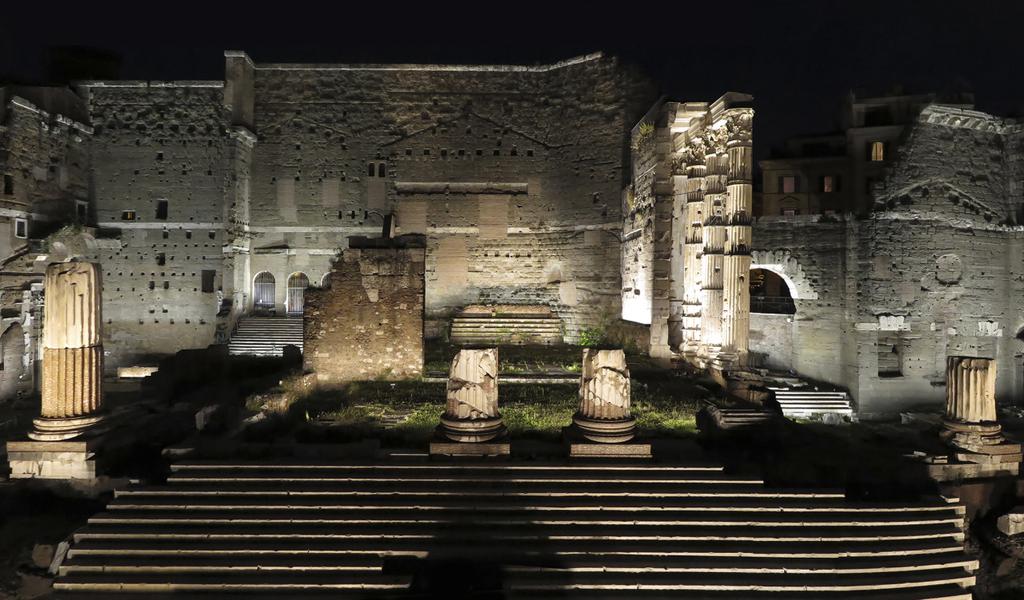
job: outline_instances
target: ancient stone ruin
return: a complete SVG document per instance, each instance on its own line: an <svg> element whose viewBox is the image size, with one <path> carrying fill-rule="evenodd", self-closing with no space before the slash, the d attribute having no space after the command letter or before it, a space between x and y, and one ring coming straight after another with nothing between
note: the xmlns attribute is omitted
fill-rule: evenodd
<svg viewBox="0 0 1024 600"><path fill-rule="evenodd" d="M97 434L105 417L102 411L102 322L100 296L102 285L98 266L88 262L73 261L48 265L46 272L46 290L43 334L44 350L41 416L33 420L33 428L28 434L33 442L8 442L8 448L12 477L90 478L96 475L93 453L95 447L93 440L71 441Z"/></svg>
<svg viewBox="0 0 1024 600"><path fill-rule="evenodd" d="M333 265L328 275L331 286L306 290L304 304L304 361L306 369L314 373L317 384L328 387L355 380L380 379L400 379L422 376L424 353L423 347L424 275L425 251L422 236L404 236L396 239L376 239L358 238L349 241L350 247Z"/></svg>
<svg viewBox="0 0 1024 600"><path fill-rule="evenodd" d="M450 373L446 387L446 406L438 431L438 437L456 444L438 440L431 444L431 454L471 453L476 454L508 454L508 444L502 439L507 435L498 407L498 348L483 349L461 349L452 360Z"/></svg>
<svg viewBox="0 0 1024 600"><path fill-rule="evenodd" d="M585 438L598 442L609 443L628 441L634 437L635 420L630 413L630 381L628 368L623 350L597 350L588 348L583 350L579 395L580 402L578 412L573 416L573 421Z"/></svg>
<svg viewBox="0 0 1024 600"><path fill-rule="evenodd" d="M995 393L996 367L993 359L952 356L947 358L947 402L942 435L943 439L953 446L956 459L963 462L991 465L1016 472L1022 459L1020 444L1007 442L1001 433L1002 429L997 420Z"/></svg>

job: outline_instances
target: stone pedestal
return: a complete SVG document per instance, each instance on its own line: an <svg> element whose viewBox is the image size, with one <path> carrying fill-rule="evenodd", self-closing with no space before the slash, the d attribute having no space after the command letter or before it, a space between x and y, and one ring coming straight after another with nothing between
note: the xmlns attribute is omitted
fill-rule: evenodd
<svg viewBox="0 0 1024 600"><path fill-rule="evenodd" d="M496 348L460 350L453 360L447 386L445 412L442 416L435 438L430 447L430 454L459 455L486 455L509 454L507 431L502 421L498 408L498 352Z"/></svg>
<svg viewBox="0 0 1024 600"><path fill-rule="evenodd" d="M996 378L996 365L994 360L968 357L947 357L947 406L940 437L954 448L953 454L957 461L1017 471L1022 458L1021 445L1007 442L1001 432L1001 427L996 421L995 382Z"/></svg>
<svg viewBox="0 0 1024 600"><path fill-rule="evenodd" d="M101 279L98 267L92 263L73 261L50 264L46 270L43 339L42 397L41 414L28 434L32 442L9 442L8 447L13 477L66 478L95 478L94 452L97 443L94 438L102 431L105 419L102 409Z"/></svg>
<svg viewBox="0 0 1024 600"><path fill-rule="evenodd" d="M573 424L566 433L570 446L570 456L615 456L650 457L650 444L629 443L635 436L635 419L630 413L630 380L623 350L603 350L585 349L583 353L579 394L580 403L578 411L573 417Z"/></svg>

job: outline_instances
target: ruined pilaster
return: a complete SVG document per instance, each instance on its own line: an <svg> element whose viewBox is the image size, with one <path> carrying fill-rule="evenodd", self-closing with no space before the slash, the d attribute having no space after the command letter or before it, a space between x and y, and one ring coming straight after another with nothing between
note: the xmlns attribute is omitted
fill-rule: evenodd
<svg viewBox="0 0 1024 600"><path fill-rule="evenodd" d="M688 164L686 185L685 226L684 233L683 286L682 351L685 355L694 356L698 351L701 335L702 293L702 275L704 192L706 169L704 158L703 147L694 142L686 159L688 163L698 162L701 164Z"/></svg>

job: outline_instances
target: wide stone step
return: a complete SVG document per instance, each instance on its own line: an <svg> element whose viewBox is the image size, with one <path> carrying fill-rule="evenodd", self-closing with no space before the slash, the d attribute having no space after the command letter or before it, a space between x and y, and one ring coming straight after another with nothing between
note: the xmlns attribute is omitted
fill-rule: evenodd
<svg viewBox="0 0 1024 600"><path fill-rule="evenodd" d="M114 593L123 591L134 592L169 592L180 593L210 591L255 591L259 592L294 591L313 589L348 591L394 591L407 589L411 582L411 575L386 575L369 572L365 573L309 571L300 573L290 571L278 572L162 573L136 572L132 573L73 573L54 581L54 590L66 591L73 590Z"/></svg>
<svg viewBox="0 0 1024 600"><path fill-rule="evenodd" d="M364 502L377 502L385 496L397 498L416 498L423 502L444 498L471 497L476 500L514 498L528 498L540 505L548 504L556 498L598 498L621 506L651 504L656 498L659 505L676 498L844 498L842 493L825 491L796 491L770 490L754 484L692 483L674 483L669 485L641 484L646 489L638 489L625 485L612 489L600 484L581 484L570 488L545 482L540 484L492 484L483 489L478 485L439 485L427 483L394 484L354 482L348 486L338 483L290 482L286 485L277 485L273 482L236 483L231 485L216 481L207 483L181 483L171 486L143 486L116 491L116 497L163 496L248 496L269 497L274 496L336 498L358 498Z"/></svg>
<svg viewBox="0 0 1024 600"><path fill-rule="evenodd" d="M686 600L748 600L752 598L767 598L771 600L858 600L972 600L971 592L958 585L920 586L896 590L844 592L768 592L761 594L754 592L715 591L687 592L685 596ZM679 600L680 592L651 590L619 590L537 590L525 591L503 590L499 596L506 600L526 599L530 600L567 599L606 600ZM348 593L338 590L323 590L308 589L294 593L278 590L266 593L245 592L193 592L191 596L211 600L217 599L236 600L255 596L273 598L277 600L304 600L310 598L405 598L418 596L391 592L374 593L367 591ZM84 600L108 600L112 597L107 593L78 592L68 596L57 591L56 600L67 597ZM152 600L151 594L121 591L115 597L119 600Z"/></svg>
<svg viewBox="0 0 1024 600"><path fill-rule="evenodd" d="M419 462L405 463L385 463L355 462L347 463L287 462L197 461L171 464L171 472L232 470L259 471L277 470L292 471L316 471L378 473L400 473L404 476L419 472L435 473L508 474L528 473L535 477L546 473L559 478L571 474L586 474L591 477L600 476L606 479L623 479L634 475L641 478L650 478L656 475L676 475L694 473L724 473L724 466L713 464L699 464L660 466L628 461L608 463L581 462L561 463L510 464L495 464L491 462L472 461L443 464Z"/></svg>
<svg viewBox="0 0 1024 600"><path fill-rule="evenodd" d="M406 523L361 525L348 523L342 528L313 523L286 523L226 524L181 522L170 524L114 524L92 523L75 532L75 539L147 539L154 538L177 539L306 539L311 540L340 538L363 539L373 542L386 540L395 543L414 542L427 543L440 538L456 536L461 540L475 539L492 541L497 544L521 541L558 539L568 540L697 541L733 540L754 542L801 541L812 543L820 541L888 541L936 539L964 539L961 527L951 524L905 525L890 527L827 526L823 525L803 526L790 524L752 528L734 524L660 525L635 524L619 525L545 525L536 523L494 524L483 530L468 520L460 523L426 524Z"/></svg>
<svg viewBox="0 0 1024 600"><path fill-rule="evenodd" d="M839 579L831 574L810 574L804 575L763 573L759 574L719 573L670 573L646 572L641 575L620 573L588 573L586 579L575 577L560 581L556 573L511 567L503 573L503 585L508 589L523 591L571 589L578 590L591 590L646 589L685 592L714 590L718 591L773 592L854 592L908 588L920 586L951 585L973 585L976 579L961 569L924 570L911 573L901 573L899 577L890 577L884 574L848 574Z"/></svg>
<svg viewBox="0 0 1024 600"><path fill-rule="evenodd" d="M514 591L603 590L646 590L688 592L715 591L764 592L851 592L887 590L940 585L973 585L975 578L960 569L925 570L914 573L901 573L897 579L883 574L846 574L840 579L831 574L665 573L661 572L625 573L594 572L583 574L533 568L509 567L501 571L495 588ZM183 592L209 590L296 591L307 589L370 590L397 590L407 588L412 582L412 576L368 574L312 570L299 573L289 571L192 573L75 573L58 579L53 586L55 590L84 589L92 591L122 591Z"/></svg>
<svg viewBox="0 0 1024 600"><path fill-rule="evenodd" d="M536 552L509 553L505 555L490 554L489 559L501 558L501 564L545 568L556 568L570 572L644 572L799 573L885 573L909 571L960 568L972 571L978 568L978 561L959 550L941 553L894 557L832 558L743 557L675 556L662 557L653 567L649 556L616 554L552 555ZM381 571L384 564L399 565L412 559L441 559L442 555L419 553L397 554L313 554L306 552L284 552L273 554L244 555L240 554L145 555L141 554L76 554L69 556L61 566L61 575L76 572L128 572L142 570L173 572L231 570L237 571L257 569L276 570L322 570Z"/></svg>
<svg viewBox="0 0 1024 600"><path fill-rule="evenodd" d="M559 557L638 557L657 565L664 559L702 557L725 558L836 559L861 558L878 558L889 559L910 556L934 556L962 552L962 544L950 539L907 540L894 543L871 540L821 541L811 544L793 541L756 542L725 540L655 541L618 540L611 544L606 540L572 540L550 539L537 546L512 545L498 546L488 539L457 540L447 537L434 538L427 547L417 540L408 540L397 544L383 540L348 539L340 538L317 539L315 543L303 539L261 538L237 540L219 538L192 540L161 538L106 539L90 538L77 541L69 551L69 556L95 555L152 556L271 556L294 553L310 555L471 556L533 553Z"/></svg>
<svg viewBox="0 0 1024 600"><path fill-rule="evenodd" d="M553 498L540 505L528 499L521 500L481 499L454 497L434 498L429 503L395 497L381 497L371 502L351 502L344 498L298 497L281 496L266 498L247 496L203 496L195 497L123 495L108 505L108 510L221 510L318 511L348 511L365 512L407 510L426 512L468 512L472 514L503 512L559 513L625 510L633 514L649 513L696 512L721 510L764 513L845 513L850 512L876 514L924 513L963 517L966 508L960 504L897 505L851 502L841 499L770 498L691 498L648 504L621 506L616 502L607 502L601 498Z"/></svg>
<svg viewBox="0 0 1024 600"><path fill-rule="evenodd" d="M473 524L484 526L524 523L550 526L583 524L618 525L655 525L676 526L701 524L721 526L772 527L787 525L885 527L948 524L959 526L963 524L963 516L929 513L877 514L866 511L837 513L786 513L768 514L761 512L721 511L648 513L638 514L634 511L592 510L542 514L518 512L494 513L473 512ZM456 524L465 521L465 514L458 511L425 515L415 511L386 510L368 514L368 511L342 511L322 510L301 512L289 511L206 511L106 511L90 517L89 524L158 524L199 523L223 525L230 524L297 523L380 525L399 524L422 525Z"/></svg>

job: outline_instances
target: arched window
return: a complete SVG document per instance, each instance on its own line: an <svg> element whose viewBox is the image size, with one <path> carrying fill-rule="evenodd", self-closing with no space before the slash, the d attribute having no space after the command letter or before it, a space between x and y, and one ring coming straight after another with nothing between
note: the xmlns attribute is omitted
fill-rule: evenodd
<svg viewBox="0 0 1024 600"><path fill-rule="evenodd" d="M786 281L776 273L766 269L751 269L750 274L750 313L782 314L795 314L796 310L791 292Z"/></svg>
<svg viewBox="0 0 1024 600"><path fill-rule="evenodd" d="M287 285L287 297L286 310L289 315L300 315L303 313L304 299L304 291L309 285L308 277L303 273L299 272L291 275L288 280Z"/></svg>
<svg viewBox="0 0 1024 600"><path fill-rule="evenodd" d="M253 308L255 312L266 311L273 311L275 307L275 278L270 272L261 272L254 277L253 294Z"/></svg>

